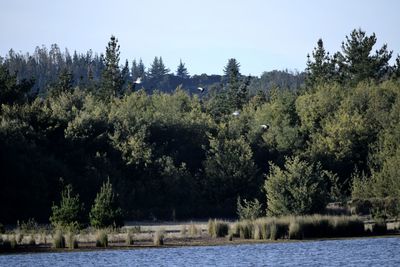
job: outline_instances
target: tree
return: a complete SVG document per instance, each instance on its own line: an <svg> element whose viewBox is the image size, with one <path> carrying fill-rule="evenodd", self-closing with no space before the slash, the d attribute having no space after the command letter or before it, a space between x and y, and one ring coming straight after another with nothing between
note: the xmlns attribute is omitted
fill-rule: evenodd
<svg viewBox="0 0 400 267"><path fill-rule="evenodd" d="M118 41L114 36L111 36L110 40L106 48L106 52L104 60L105 69L103 70L102 77L101 95L104 99L109 96L116 96L120 90L123 84L121 73L119 66L120 55Z"/></svg>
<svg viewBox="0 0 400 267"><path fill-rule="evenodd" d="M334 72L334 65L331 61L329 56L329 52L325 52L325 48L324 48L322 39L318 39L317 45L312 53L313 61L310 60L310 56L307 54L308 61L307 59L306 76L306 84L309 86L313 86L317 83L330 81Z"/></svg>
<svg viewBox="0 0 400 267"><path fill-rule="evenodd" d="M371 56L371 53L373 48L376 43L377 39L374 33L370 36L367 36L365 32L360 29L357 30L353 30L350 36L346 36L346 42L342 42L342 53L338 52L334 55L334 59L337 64L340 77L345 82L349 81L353 84L356 84L366 79L372 79L380 81L389 75L390 67L388 63L393 52L387 50L387 45L385 44Z"/></svg>
<svg viewBox="0 0 400 267"><path fill-rule="evenodd" d="M80 227L83 217L82 215L83 211L83 204L80 203L79 196L78 194L74 195L73 194L72 184L68 184L63 190L61 194L61 200L59 206L53 204L52 209L52 214L50 218L50 222L51 222L53 226L58 227L66 228L70 227L75 229Z"/></svg>
<svg viewBox="0 0 400 267"><path fill-rule="evenodd" d="M108 179L102 186L99 193L97 195L94 202L89 215L91 225L96 228L102 228L111 226L118 227L123 225L122 216L122 211L118 204L116 196L113 190L112 185Z"/></svg>
<svg viewBox="0 0 400 267"><path fill-rule="evenodd" d="M166 68L163 62L162 57L155 57L148 72L149 74L149 78L151 79L158 80L162 78L167 74L168 74L169 70L170 69Z"/></svg>
<svg viewBox="0 0 400 267"><path fill-rule="evenodd" d="M311 164L296 157L292 158L287 158L283 169L272 163L270 165L270 172L266 179L264 187L267 199L267 213L271 216L294 215L300 215L318 213L323 211L329 199L327 184L334 176L332 173L322 170L321 164Z"/></svg>
<svg viewBox="0 0 400 267"><path fill-rule="evenodd" d="M121 72L122 84L121 90L120 93L121 95L130 90L132 86L132 82L131 75L130 73L128 59L127 61L126 59L125 64Z"/></svg>
<svg viewBox="0 0 400 267"><path fill-rule="evenodd" d="M222 131L219 137L210 139L210 148L204 166L207 182L206 188L210 195L209 198L211 203L220 214L225 212L225 216L234 214L235 204L237 197L240 196L247 198L256 194L260 185L258 178L257 171L253 158L253 154L249 145L243 137L231 139L227 136L223 137Z"/></svg>
<svg viewBox="0 0 400 267"><path fill-rule="evenodd" d="M182 79L186 79L190 77L186 67L184 63L183 64L181 59L176 72L176 76Z"/></svg>
<svg viewBox="0 0 400 267"><path fill-rule="evenodd" d="M26 95L33 85L33 81L22 80L22 81L18 83L16 75L11 75L6 67L2 63L0 66L0 104L12 104L16 102L22 102L26 99Z"/></svg>
<svg viewBox="0 0 400 267"><path fill-rule="evenodd" d="M62 92L71 92L73 87L73 76L71 72L68 69L64 68L59 75L58 80L55 86L50 90L50 94L53 95L57 95L61 93Z"/></svg>

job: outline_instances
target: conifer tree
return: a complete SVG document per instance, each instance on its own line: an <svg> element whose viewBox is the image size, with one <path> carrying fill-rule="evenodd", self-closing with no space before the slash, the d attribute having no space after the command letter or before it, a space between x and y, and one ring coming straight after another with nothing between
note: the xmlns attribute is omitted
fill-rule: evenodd
<svg viewBox="0 0 400 267"><path fill-rule="evenodd" d="M309 55L307 55L308 59L307 61L306 74L306 84L309 86L313 86L317 83L329 81L332 77L334 73L334 65L330 58L329 53L325 51L322 39L319 39L317 43L317 47L315 47L313 53L312 51L312 56L313 60L311 60Z"/></svg>
<svg viewBox="0 0 400 267"><path fill-rule="evenodd" d="M119 67L120 53L119 51L120 47L118 44L118 39L115 38L115 36L111 36L110 40L106 49L106 53L104 59L105 70L103 70L102 77L101 95L104 99L108 96L115 96L120 90L123 84L120 68Z"/></svg>
<svg viewBox="0 0 400 267"><path fill-rule="evenodd" d="M187 70L187 67L186 69L184 62L183 64L181 59L180 62L180 63L177 68L176 75L178 77L182 79L186 79L189 78L189 74Z"/></svg>

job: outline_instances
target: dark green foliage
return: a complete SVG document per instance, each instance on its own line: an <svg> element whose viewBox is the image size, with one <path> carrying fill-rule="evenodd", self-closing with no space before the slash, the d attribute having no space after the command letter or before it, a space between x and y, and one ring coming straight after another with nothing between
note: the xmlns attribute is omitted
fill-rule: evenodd
<svg viewBox="0 0 400 267"><path fill-rule="evenodd" d="M330 174L322 169L320 164L315 165L301 160L297 157L286 159L285 170L271 163L271 171L266 180L264 187L267 195L267 213L273 216L292 215L298 215L318 213L323 211L329 198L328 194L327 185Z"/></svg>
<svg viewBox="0 0 400 267"><path fill-rule="evenodd" d="M65 238L61 230L57 230L53 235L53 243L52 243L54 248L65 248L66 245Z"/></svg>
<svg viewBox="0 0 400 267"><path fill-rule="evenodd" d="M119 65L120 55L118 41L115 36L111 36L110 40L106 48L106 52L104 60L104 65L105 67L102 74L102 83L101 87L100 96L104 99L111 96L117 96L119 93L123 85L123 79Z"/></svg>
<svg viewBox="0 0 400 267"><path fill-rule="evenodd" d="M75 229L79 229L80 224L83 222L83 205L79 199L79 195L73 195L72 185L68 184L61 193L61 198L59 206L54 204L52 207L52 214L50 218L50 221L54 227L59 227L62 229L70 228L71 230Z"/></svg>
<svg viewBox="0 0 400 267"><path fill-rule="evenodd" d="M211 237L215 238L220 237L224 237L227 235L228 235L229 230L229 226L228 222L223 221L215 219L216 220L212 220L210 219L208 223L208 232Z"/></svg>
<svg viewBox="0 0 400 267"><path fill-rule="evenodd" d="M190 76L184 63L183 64L181 59L180 62L177 68L176 75L178 77L182 79L186 79L190 77Z"/></svg>
<svg viewBox="0 0 400 267"><path fill-rule="evenodd" d="M307 75L311 82L301 89L306 73L293 73L286 70L266 72L259 77L245 77L240 74L240 64L234 59L229 59L224 76L203 74L186 77L185 66L181 64L177 75L171 74L159 56L147 73L142 60L133 62L131 73L127 61L123 67L119 66L119 48L116 37L112 37L103 57L90 52L84 54L61 52L58 46L38 47L32 55L19 54L12 51L1 61L0 78L0 163L2 192L0 196L0 222L7 224L35 217L41 224L49 221L52 204L59 201L59 177L73 185L82 202L92 204L105 177L110 177L126 220L149 219L180 219L216 216L233 218L236 214L237 196L247 199L259 199L261 204L266 204L264 193L260 191L265 176L270 177L282 174L274 186L288 207L282 214L323 212L327 201L346 201L351 196L358 199L399 199L400 125L400 101L398 75L399 59L393 67L387 64L391 54L384 45L376 54L370 49L376 42L375 35L369 36L360 30L355 30L347 39L340 54L330 58L320 40L308 63ZM368 208L377 217L395 217L397 213L395 201L378 208ZM285 169L285 160L301 159L291 173ZM36 81L31 90L23 80L32 78ZM270 229L262 226L261 235L270 235ZM137 77L142 77L142 83L130 88ZM197 90L198 85L207 89L202 93ZM240 115L233 117L232 112L238 110Z"/></svg>
<svg viewBox="0 0 400 267"><path fill-rule="evenodd" d="M111 226L115 227L119 227L123 225L122 216L122 211L118 204L117 198L113 190L112 185L108 179L102 186L99 193L97 195L89 215L90 219L90 223L93 227L98 228L103 228Z"/></svg>

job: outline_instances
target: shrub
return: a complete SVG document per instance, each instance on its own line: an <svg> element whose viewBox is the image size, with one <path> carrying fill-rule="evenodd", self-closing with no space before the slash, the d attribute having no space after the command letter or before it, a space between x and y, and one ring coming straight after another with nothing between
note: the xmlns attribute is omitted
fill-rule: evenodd
<svg viewBox="0 0 400 267"><path fill-rule="evenodd" d="M53 247L56 248L65 248L65 239L62 232L59 230L57 230L53 236Z"/></svg>
<svg viewBox="0 0 400 267"><path fill-rule="evenodd" d="M96 247L108 247L108 236L105 230L100 230L97 232L96 239Z"/></svg>
<svg viewBox="0 0 400 267"><path fill-rule="evenodd" d="M118 227L123 225L122 216L122 210L118 207L118 203L115 195L113 191L112 185L108 179L102 186L99 193L97 195L89 215L91 225L96 228L102 228L111 226Z"/></svg>
<svg viewBox="0 0 400 267"><path fill-rule="evenodd" d="M153 244L156 246L160 246L164 245L164 237L165 233L164 230L159 230L155 232L153 239Z"/></svg>
<svg viewBox="0 0 400 267"><path fill-rule="evenodd" d="M208 233L211 237L214 237L215 231L215 220L209 219L207 227Z"/></svg>
<svg viewBox="0 0 400 267"><path fill-rule="evenodd" d="M80 228L80 223L83 217L83 204L80 203L79 196L78 194L74 195L73 194L72 184L71 186L70 184L65 187L61 193L61 200L59 206L53 204L52 209L52 214L50 218L50 221L53 226L61 229L73 231Z"/></svg>
<svg viewBox="0 0 400 267"><path fill-rule="evenodd" d="M253 237L256 241L257 240L263 239L262 232L262 225L258 223L254 223L254 227L253 225L254 231Z"/></svg>
<svg viewBox="0 0 400 267"><path fill-rule="evenodd" d="M328 193L327 183L335 175L323 170L320 164L314 164L303 161L296 157L292 158L286 158L284 169L282 169L278 166L271 163L271 170L265 182L265 190L267 198L267 213L272 216L295 215L311 214L321 212L325 209L329 194Z"/></svg>
<svg viewBox="0 0 400 267"><path fill-rule="evenodd" d="M245 199L243 199L243 205L242 205L240 197L238 197L237 202L237 213L238 215L240 220L254 220L262 215L262 206L258 200L254 199L253 201L249 201Z"/></svg>

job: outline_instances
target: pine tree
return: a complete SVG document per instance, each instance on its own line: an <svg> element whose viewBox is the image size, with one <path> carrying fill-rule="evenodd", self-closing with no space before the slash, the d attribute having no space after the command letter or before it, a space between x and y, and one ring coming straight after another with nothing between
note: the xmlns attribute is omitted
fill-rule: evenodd
<svg viewBox="0 0 400 267"><path fill-rule="evenodd" d="M182 79L186 79L190 77L186 67L184 63L183 64L181 59L180 62L180 63L177 68L176 75L178 77Z"/></svg>
<svg viewBox="0 0 400 267"><path fill-rule="evenodd" d="M104 98L117 95L123 85L123 81L121 76L121 72L119 67L120 53L119 51L120 47L118 44L118 40L113 36L111 36L110 40L106 49L106 53L104 61L105 68L103 72L102 77L101 96Z"/></svg>
<svg viewBox="0 0 400 267"><path fill-rule="evenodd" d="M322 39L318 39L317 45L312 53L313 60L312 62L309 55L306 56L308 57L306 71L306 84L309 86L313 86L317 83L325 82L329 81L332 77L334 73L334 65L331 60L328 52L326 52L323 43Z"/></svg>
<svg viewBox="0 0 400 267"><path fill-rule="evenodd" d="M102 228L110 226L118 227L123 224L122 217L122 213L121 208L119 208L116 196L113 191L112 185L108 179L102 186L99 193L97 195L94 202L89 215L91 225L96 228Z"/></svg>
<svg viewBox="0 0 400 267"><path fill-rule="evenodd" d="M390 69L390 67L388 63L393 52L387 50L387 45L385 44L378 50L376 50L375 54L371 55L374 46L377 40L374 32L371 36L367 36L365 32L360 29L357 30L353 30L350 36L346 36L346 42L342 42L342 53L340 52L336 53L334 57L338 65L339 72L344 82L349 81L354 84L355 84L366 79L374 79L379 81L388 76Z"/></svg>
<svg viewBox="0 0 400 267"><path fill-rule="evenodd" d="M234 58L230 58L232 59L229 59L227 64L225 68L224 69L224 75L225 73L224 79L226 82L226 94L228 105L229 105L231 109L236 109L240 108L240 104L238 99L238 95L240 84L240 76L241 78L240 69L240 64Z"/></svg>
<svg viewBox="0 0 400 267"><path fill-rule="evenodd" d="M122 80L123 83L121 89L120 95L121 95L126 92L130 91L130 90L132 87L132 80L129 68L129 64L127 59L125 62L125 64L121 72Z"/></svg>

